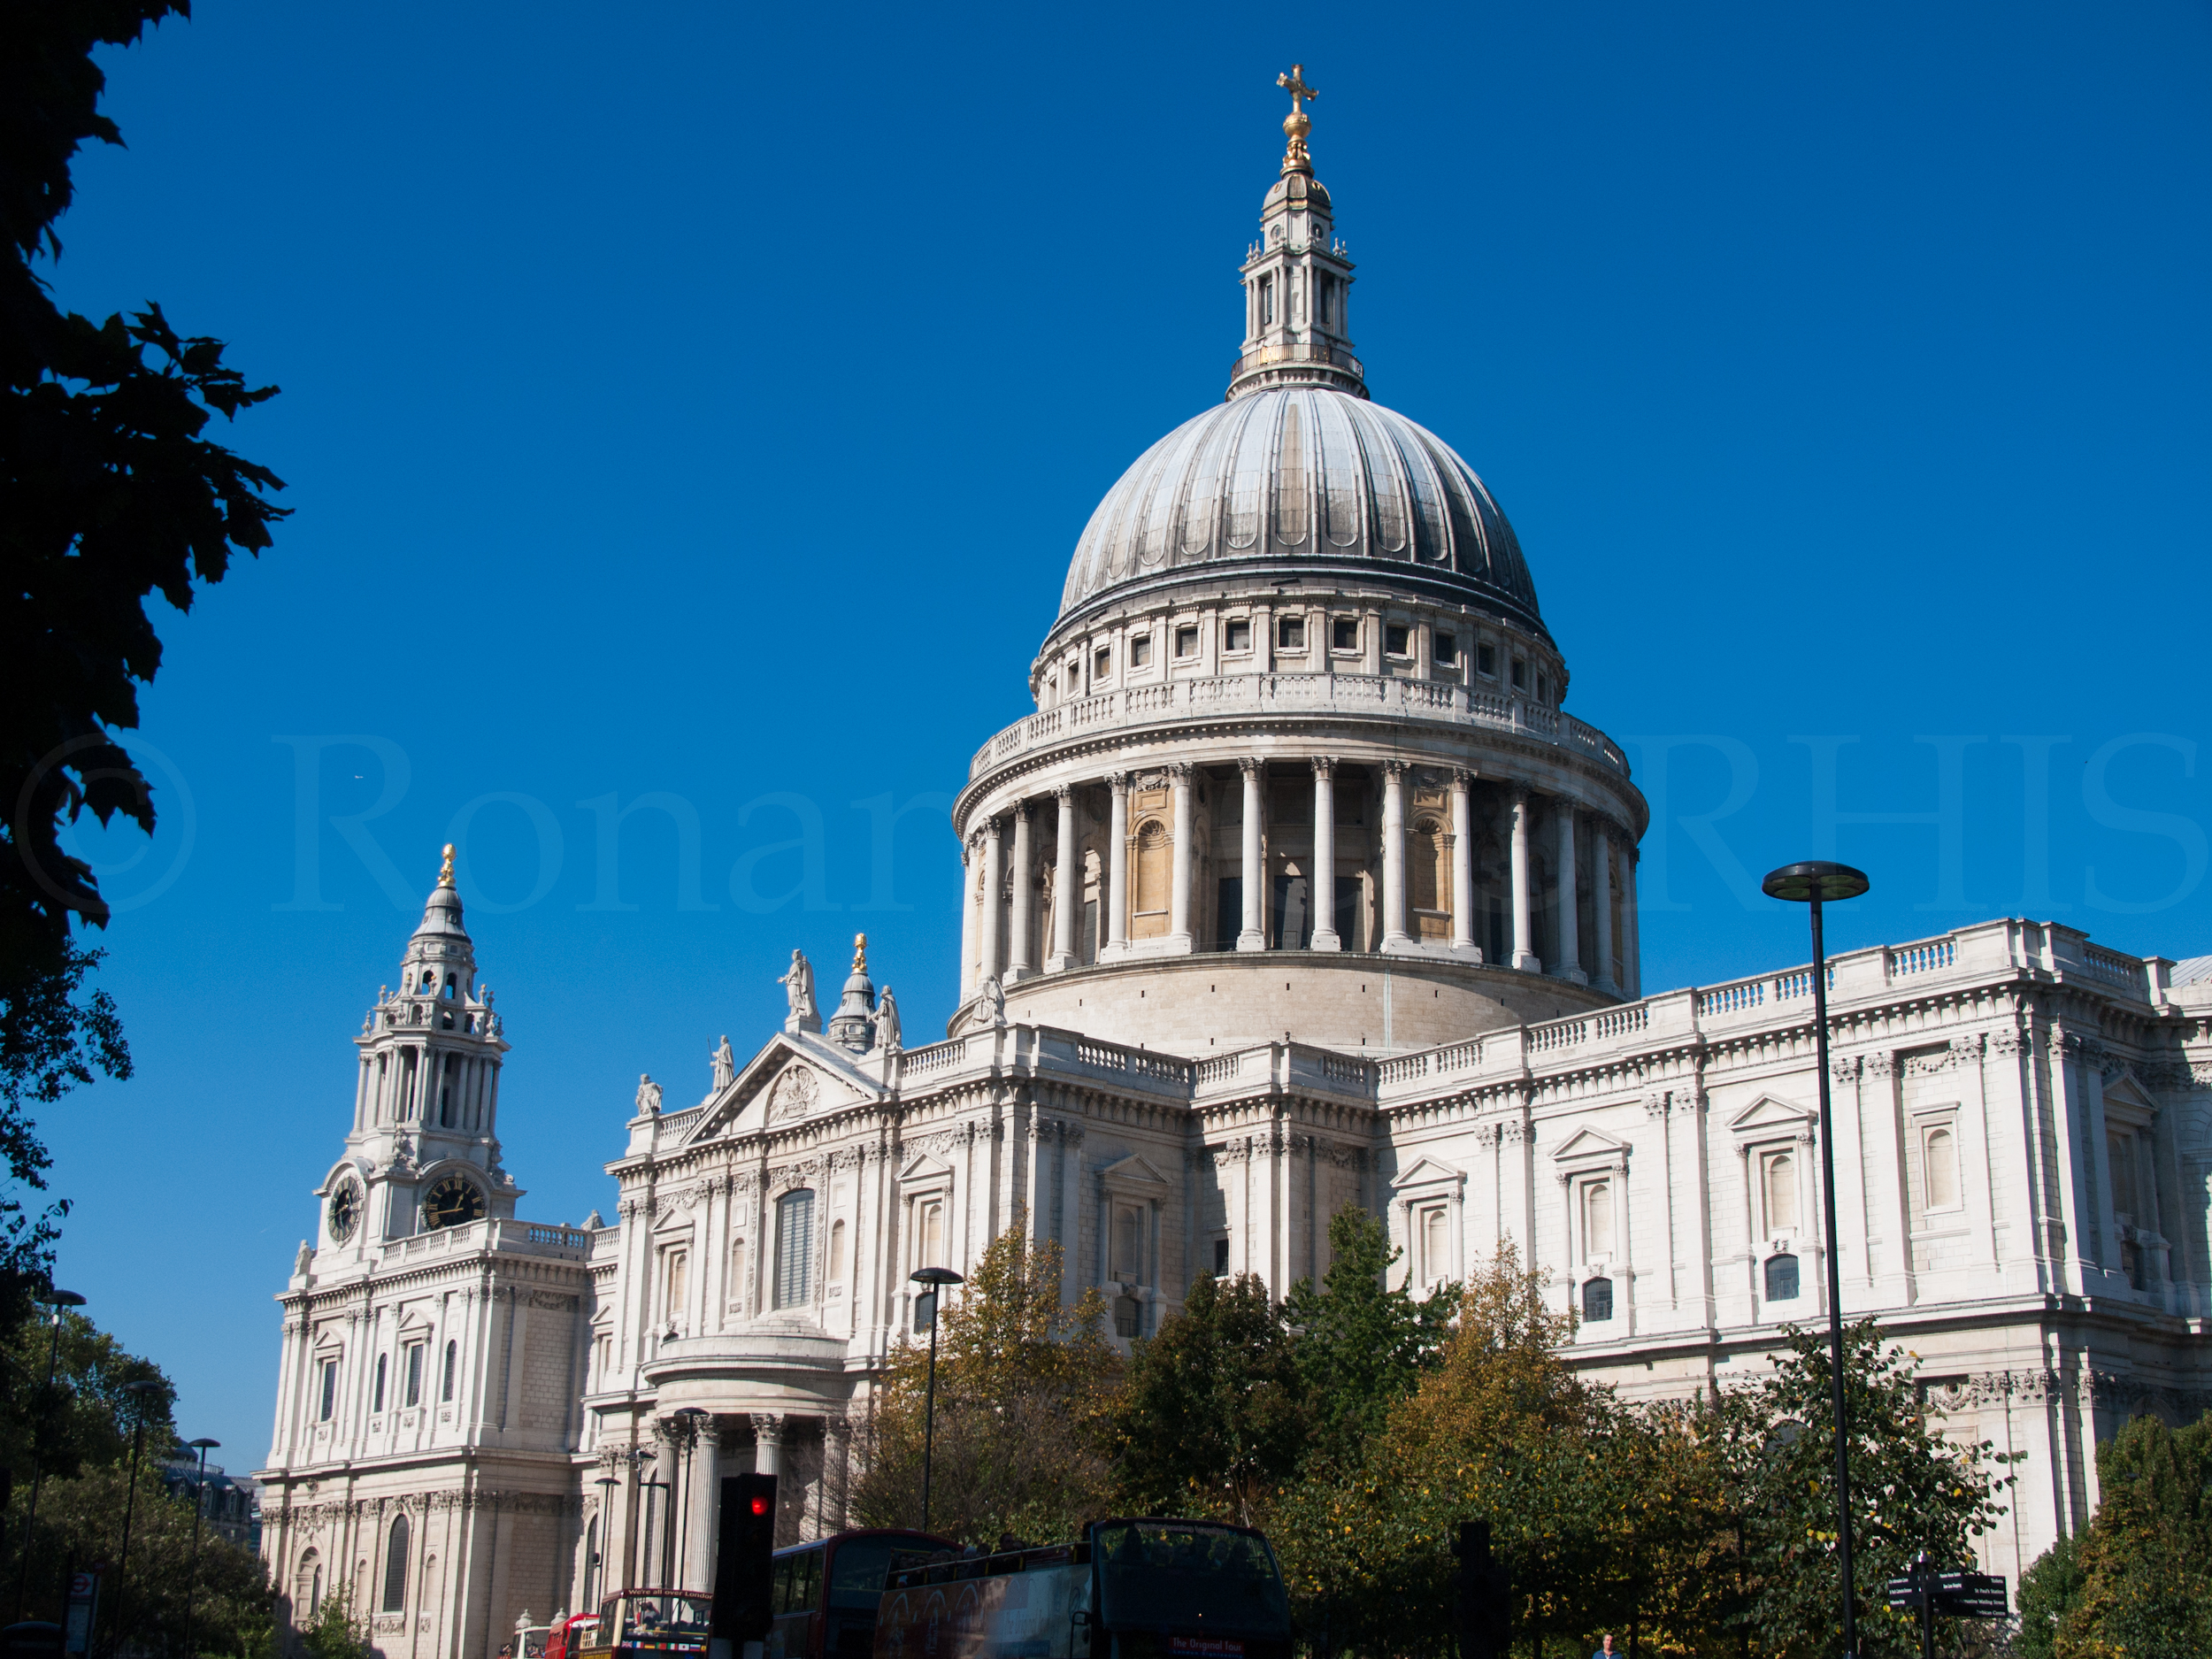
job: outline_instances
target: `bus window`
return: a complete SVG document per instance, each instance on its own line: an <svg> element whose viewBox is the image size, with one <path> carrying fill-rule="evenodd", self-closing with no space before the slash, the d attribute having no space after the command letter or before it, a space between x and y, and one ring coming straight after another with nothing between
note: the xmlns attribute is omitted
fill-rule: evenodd
<svg viewBox="0 0 2212 1659"><path fill-rule="evenodd" d="M819 1604L824 1550L819 1547L776 1558L772 1608L774 1616L810 1612Z"/></svg>
<svg viewBox="0 0 2212 1659"><path fill-rule="evenodd" d="M1291 1631L1287 1598L1271 1549L1258 1535L1206 1524L1179 1522L1103 1524L1095 1530L1104 1621L1112 1629L1162 1627L1287 1638Z"/></svg>
<svg viewBox="0 0 2212 1659"><path fill-rule="evenodd" d="M910 1547L909 1540L886 1536L847 1540L839 1544L829 1567L829 1604L833 1609L875 1610L879 1604L894 1551Z"/></svg>

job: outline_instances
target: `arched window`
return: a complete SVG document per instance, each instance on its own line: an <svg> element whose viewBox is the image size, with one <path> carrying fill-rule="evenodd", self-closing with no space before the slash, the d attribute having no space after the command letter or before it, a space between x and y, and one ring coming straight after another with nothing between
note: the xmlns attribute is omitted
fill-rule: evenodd
<svg viewBox="0 0 2212 1659"><path fill-rule="evenodd" d="M388 1356L380 1353L377 1360L373 1394L373 1412L380 1413L384 1409L386 1394Z"/></svg>
<svg viewBox="0 0 2212 1659"><path fill-rule="evenodd" d="M1422 1212L1421 1247L1423 1283L1434 1284L1447 1279L1449 1271L1448 1217L1446 1208L1440 1205L1430 1207Z"/></svg>
<svg viewBox="0 0 2212 1659"><path fill-rule="evenodd" d="M584 1548L584 1594L581 1604L588 1609L595 1606L596 1601L597 1571L600 1559L598 1548L599 1517L595 1515L588 1525Z"/></svg>
<svg viewBox="0 0 2212 1659"><path fill-rule="evenodd" d="M387 1612L404 1611L409 1555L409 1522L403 1513L393 1520L388 1538L380 1610Z"/></svg>
<svg viewBox="0 0 2212 1659"><path fill-rule="evenodd" d="M788 1192L778 1199L776 1208L775 1306L780 1309L807 1304L813 1299L812 1257L814 1194L810 1188Z"/></svg>
<svg viewBox="0 0 2212 1659"><path fill-rule="evenodd" d="M1613 1284L1609 1279L1600 1277L1585 1281L1582 1289L1582 1317L1586 1323L1605 1323L1613 1317Z"/></svg>
<svg viewBox="0 0 2212 1659"><path fill-rule="evenodd" d="M442 1402L451 1402L454 1394L457 1355L457 1342L449 1340L444 1349L441 1397Z"/></svg>
<svg viewBox="0 0 2212 1659"><path fill-rule="evenodd" d="M293 1598L293 1616L296 1624L311 1620L319 1611L322 1584L322 1569L318 1550L311 1548L300 1555L295 1577Z"/></svg>
<svg viewBox="0 0 2212 1659"><path fill-rule="evenodd" d="M1131 935L1138 938L1164 934L1171 904L1171 855L1168 832L1157 819L1143 822L1136 836L1134 879L1132 884Z"/></svg>
<svg viewBox="0 0 2212 1659"><path fill-rule="evenodd" d="M1609 1179L1587 1182L1583 1190L1585 1259L1597 1261L1609 1258L1613 1248L1613 1202Z"/></svg>
<svg viewBox="0 0 2212 1659"><path fill-rule="evenodd" d="M845 1279L847 1229L845 1221L841 1219L833 1222L831 1229L828 1271L828 1282L833 1286L841 1286Z"/></svg>
<svg viewBox="0 0 2212 1659"><path fill-rule="evenodd" d="M1123 1206L1117 1209L1115 1217L1113 1270L1117 1272L1128 1274L1141 1281L1144 1276L1141 1211L1133 1206Z"/></svg>
<svg viewBox="0 0 2212 1659"><path fill-rule="evenodd" d="M1786 1301L1797 1298L1801 1291L1799 1261L1795 1255L1781 1254L1769 1258L1764 1264L1765 1297L1769 1301Z"/></svg>
<svg viewBox="0 0 2212 1659"><path fill-rule="evenodd" d="M455 1123L454 1097L460 1063L458 1055L449 1054L444 1059L440 1090L440 1122L442 1126L451 1128Z"/></svg>
<svg viewBox="0 0 2212 1659"><path fill-rule="evenodd" d="M1793 1232L1799 1225L1798 1189L1793 1156L1786 1152L1769 1156L1764 1166L1767 1231L1770 1234Z"/></svg>
<svg viewBox="0 0 2212 1659"><path fill-rule="evenodd" d="M733 1307L741 1310L749 1304L749 1285L747 1274L747 1241L740 1238L732 1244L729 1274L728 1302Z"/></svg>
<svg viewBox="0 0 2212 1659"><path fill-rule="evenodd" d="M1960 1202L1955 1138L1952 1130L1945 1126L1931 1130L1925 1139L1926 1208L1932 1209L1955 1208Z"/></svg>

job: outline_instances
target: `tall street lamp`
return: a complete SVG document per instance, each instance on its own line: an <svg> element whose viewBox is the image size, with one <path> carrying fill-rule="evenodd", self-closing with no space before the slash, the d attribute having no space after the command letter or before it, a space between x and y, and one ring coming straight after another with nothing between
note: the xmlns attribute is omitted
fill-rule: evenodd
<svg viewBox="0 0 2212 1659"><path fill-rule="evenodd" d="M614 1494L620 1484L617 1478L609 1473L601 1477L595 1482L601 1494L597 1526L596 1546L586 1564L586 1590L583 1611L596 1611L596 1594L602 1586L599 1570L611 1544L611 1533L613 1513Z"/></svg>
<svg viewBox="0 0 2212 1659"><path fill-rule="evenodd" d="M187 1443L188 1448L198 1453L195 1503L195 1522L188 1588L183 1649L185 1659L193 1659L192 1632L196 1592L197 1558L204 1503L206 1455L209 1450L219 1448L220 1441L209 1438L200 1438Z"/></svg>
<svg viewBox="0 0 2212 1659"><path fill-rule="evenodd" d="M40 1398L39 1414L34 1424L32 1446L34 1478L25 1520L15 1617L18 1622L22 1621L27 1590L27 1571L42 1472L40 1448L58 1362L58 1340L65 1309L86 1305L84 1296L59 1289L50 1289L48 1294L36 1300L51 1308L52 1337L50 1346L50 1362L43 1391Z"/></svg>
<svg viewBox="0 0 2212 1659"><path fill-rule="evenodd" d="M136 1489L146 1418L150 1401L167 1386L157 1379L143 1379L124 1385L123 1392L132 1396L134 1425L129 1479L119 1560L117 1590L109 1624L112 1636L122 1624L123 1599L127 1588L131 1532L134 1520Z"/></svg>
<svg viewBox="0 0 2212 1659"><path fill-rule="evenodd" d="M910 1280L927 1286L924 1294L929 1305L930 1350L926 1395L926 1437L921 1530L926 1532L930 1523L933 1447L934 1382L937 1360L939 1299L943 1286L964 1284L962 1276L945 1267L924 1266L910 1273Z"/></svg>
<svg viewBox="0 0 2212 1659"><path fill-rule="evenodd" d="M1864 873L1846 864L1809 861L1780 867L1767 875L1762 887L1772 898L1809 904L1812 952L1812 980L1822 1166L1825 1254L1842 1621L1844 1659L1858 1659L1844 1359L1833 1134L1832 1131L1823 904L1857 897L1869 890L1871 882Z"/></svg>

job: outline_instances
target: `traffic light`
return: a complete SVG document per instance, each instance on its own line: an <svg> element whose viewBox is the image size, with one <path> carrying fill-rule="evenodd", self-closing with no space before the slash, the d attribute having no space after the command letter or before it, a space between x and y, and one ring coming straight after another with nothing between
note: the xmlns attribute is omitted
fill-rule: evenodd
<svg viewBox="0 0 2212 1659"><path fill-rule="evenodd" d="M743 1644L765 1641L772 1627L772 1553L774 1548L776 1478L773 1474L744 1474L722 1478L720 1487L720 1517L710 1624L710 1653L738 1659Z"/></svg>
<svg viewBox="0 0 2212 1659"><path fill-rule="evenodd" d="M1455 1578L1455 1599L1453 1625L1460 1659L1506 1659L1510 1632L1510 1579L1507 1567L1493 1559L1489 1523L1486 1519L1463 1522L1450 1550L1460 1564Z"/></svg>

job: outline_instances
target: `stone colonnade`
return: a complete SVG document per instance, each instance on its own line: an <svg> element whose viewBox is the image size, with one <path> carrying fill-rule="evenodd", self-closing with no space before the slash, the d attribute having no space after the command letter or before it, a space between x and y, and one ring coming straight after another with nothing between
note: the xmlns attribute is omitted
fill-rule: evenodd
<svg viewBox="0 0 2212 1659"><path fill-rule="evenodd" d="M841 1413L817 1417L771 1412L718 1412L682 1419L672 1411L655 1419L657 1442L601 1454L596 1504L588 1513L576 1577L578 1610L595 1607L603 1597L626 1588L711 1589L722 1476L747 1472L778 1474L777 1547L836 1532L848 1525L854 1467L851 1422Z"/></svg>
<svg viewBox="0 0 2212 1659"><path fill-rule="evenodd" d="M1079 966L1077 914L1084 887L1077 792L1103 785L1109 791L1096 962L1199 950L1196 767L1182 762L1158 769L1169 801L1140 837L1133 825L1131 772L1057 784L1048 795L1022 799L982 821L964 842L963 997L987 978L1013 981ZM1640 994L1633 838L1619 824L1563 796L1548 795L1509 783L1509 856L1496 872L1509 880L1510 925L1501 964L1632 996ZM1425 872L1427 894L1448 893L1449 937L1418 937L1409 921L1409 763L1381 762L1379 949L1385 953L1439 954L1478 963L1486 958L1476 934L1478 879L1472 769L1448 772L1448 816L1431 809L1436 828L1426 849L1448 857L1448 868ZM1241 910L1233 948L1240 952L1272 949L1267 926L1268 758L1241 757L1240 844L1233 867L1217 852L1212 860L1219 873L1239 872ZM1302 758L1312 775L1310 937L1300 948L1328 952L1356 948L1335 926L1339 914L1337 759L1318 756ZM1167 863L1164 929L1156 938L1132 939L1133 861L1148 847L1156 855L1158 829L1165 828ZM1038 926L1040 819L1048 810L1056 819L1049 915ZM1548 965L1538 953L1536 910L1548 899L1558 918L1556 957ZM1547 818L1556 844L1548 862L1548 893L1538 892L1539 815ZM1585 839L1595 890L1585 899L1578 891ZM1585 967L1579 937L1586 913L1591 922L1594 959Z"/></svg>

